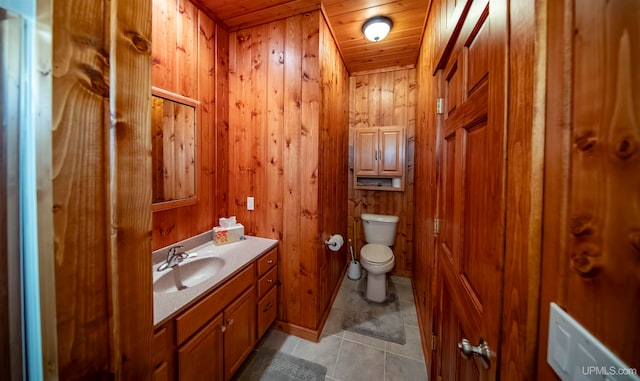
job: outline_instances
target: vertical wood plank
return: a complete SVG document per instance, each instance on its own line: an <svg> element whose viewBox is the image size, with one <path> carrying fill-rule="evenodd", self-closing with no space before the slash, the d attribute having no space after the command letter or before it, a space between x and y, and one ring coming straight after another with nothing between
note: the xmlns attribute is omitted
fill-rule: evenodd
<svg viewBox="0 0 640 381"><path fill-rule="evenodd" d="M379 103L378 121L380 126L389 125L394 125L395 107L396 100L401 101L403 96L406 94L406 89L402 89L397 93L394 91L396 90L394 82L394 72L384 72L379 75L380 96ZM406 104L402 106L402 107L406 113Z"/></svg>
<svg viewBox="0 0 640 381"><path fill-rule="evenodd" d="M70 0L55 4L54 10L52 126L53 208L59 377L68 380L87 378L106 378L109 371L109 346L112 341L109 324L108 275L107 177L106 128L103 124L107 117L109 106L109 71L108 12L103 1L84 1ZM89 38L92 44L81 46L72 42ZM92 82L86 81L90 77L94 78Z"/></svg>
<svg viewBox="0 0 640 381"><path fill-rule="evenodd" d="M197 232L205 231L212 228L212 222L216 221L215 217L216 190L215 185L217 172L216 159L216 115L217 111L216 104L216 83L218 75L216 65L216 24L205 14L198 9L197 21L198 26L197 51L198 75L197 98L200 102L200 119L199 136L197 140L197 155L196 159L200 164L200 170L197 174L198 183L199 205L196 223Z"/></svg>
<svg viewBox="0 0 640 381"><path fill-rule="evenodd" d="M369 75L367 79L368 87L367 97L368 109L367 114L368 112L368 126L382 126L380 117L381 109L381 80L380 75L375 75Z"/></svg>
<svg viewBox="0 0 640 381"><path fill-rule="evenodd" d="M110 237L108 257L112 346L110 350L111 370L116 379L149 379L152 371L152 355L150 350L153 332L152 281L148 275L152 257L140 253L151 253L151 182L150 107L151 71L151 4L145 0L124 3L120 2L111 3L111 70L110 80L111 110L110 138L106 147L110 147L109 161L114 167L110 168L110 211L109 215Z"/></svg>
<svg viewBox="0 0 640 381"><path fill-rule="evenodd" d="M280 262L283 266L282 274L285 281L283 285L283 320L291 322L300 322L302 314L301 308L302 298L299 291L301 286L300 273L300 257L303 251L300 244L301 200L301 138L300 130L301 122L302 83L302 37L299 32L302 28L302 15L286 19L285 54L285 98L284 109L285 113L284 130L285 139L284 154L284 191L284 220L283 243L284 248L282 255L285 260Z"/></svg>
<svg viewBox="0 0 640 381"><path fill-rule="evenodd" d="M300 147L303 154L300 172L301 182L301 204L300 208L301 220L300 228L301 242L300 271L301 277L301 288L304 294L301 325L315 328L317 321L315 306L317 305L317 276L316 272L318 251L322 249L318 233L318 175L319 107L320 98L319 89L319 64L318 57L319 35L319 12L303 14L302 29L302 88L301 133Z"/></svg>
<svg viewBox="0 0 640 381"><path fill-rule="evenodd" d="M254 197L255 212L250 212L252 231L255 235L264 236L268 234L269 217L267 196L270 185L266 176L267 164L267 148L268 132L267 123L268 111L267 107L269 94L267 83L269 75L269 24L264 24L252 28L251 59L251 94L250 98L251 112L251 130L253 135L250 143L252 182L247 195Z"/></svg>
<svg viewBox="0 0 640 381"><path fill-rule="evenodd" d="M412 278L414 283L415 302L420 326L426 365L430 372L430 379L439 373L439 364L433 362L433 352L431 337L435 326L440 325L439 299L435 297L438 283L435 268L435 239L433 231L433 222L437 214L438 196L436 186L439 165L438 160L439 122L433 106L439 93L438 76L433 74L433 67L437 52L440 48L436 46L439 38L439 25L435 19L440 2L435 2L430 12L418 60L416 78L417 85L415 114L415 175L414 184L415 200L414 221L415 247Z"/></svg>
<svg viewBox="0 0 640 381"><path fill-rule="evenodd" d="M176 20L177 0L155 0L153 3L153 14L154 20L152 28L152 39L153 43L152 62L152 83L156 86L170 91L175 92L175 64L176 64L174 52L176 44L176 33L177 29Z"/></svg>
<svg viewBox="0 0 640 381"><path fill-rule="evenodd" d="M284 80L285 48L285 34L286 26L284 22L278 21L269 24L267 52L268 56L267 101L267 136L265 141L266 145L266 177L268 184L266 198L267 211L261 222L264 226L265 235L270 238L283 240L283 231L284 171L283 155L284 121L284 106L285 84Z"/></svg>
<svg viewBox="0 0 640 381"><path fill-rule="evenodd" d="M544 14L542 4L512 3L510 7L510 88L509 119L507 135L507 175L508 183L506 205L505 267L504 276L502 346L499 351L504 357L500 369L501 379L535 380L535 364L537 345L537 330L540 277L540 252L541 246L544 131L544 99L540 99L540 94L544 94L545 78L544 67L545 52L538 47L546 38L545 32L546 18L536 20L536 14ZM533 104L533 108L526 105Z"/></svg>
<svg viewBox="0 0 640 381"><path fill-rule="evenodd" d="M215 96L216 110L215 120L216 136L216 154L213 165L215 165L215 189L216 204L215 209L218 217L229 215L228 210L228 201L227 197L229 188L229 178L228 174L229 162L229 110L230 104L229 95L230 91L229 84L229 61L230 57L229 46L229 35L224 29L216 24L216 42L215 47L216 61L216 92ZM214 215L213 225L217 225L217 220Z"/></svg>
<svg viewBox="0 0 640 381"><path fill-rule="evenodd" d="M178 14L176 20L176 32L175 59L175 92L181 95L191 98L196 98L198 94L198 76L193 74L198 72L198 9L188 0L177 0L178 10Z"/></svg>

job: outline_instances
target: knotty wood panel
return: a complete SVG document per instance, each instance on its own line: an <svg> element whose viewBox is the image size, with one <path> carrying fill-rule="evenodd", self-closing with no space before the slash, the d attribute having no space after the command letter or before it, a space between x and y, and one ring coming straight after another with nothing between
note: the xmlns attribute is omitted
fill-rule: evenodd
<svg viewBox="0 0 640 381"><path fill-rule="evenodd" d="M230 33L230 154L229 177L233 183L229 188L229 213L236 215L247 233L283 240L279 270L282 283L279 321L316 330L344 268L346 249L338 253L328 251L322 243L332 233L346 234L346 187L346 174L339 176L346 167L347 92L346 72L333 41L319 12L313 12ZM247 196L254 197L255 211L246 211Z"/></svg>
<svg viewBox="0 0 640 381"><path fill-rule="evenodd" d="M415 228L414 257L412 277L417 313L420 324L425 362L432 375L438 365L432 361L436 351L432 351L432 343L431 336L435 326L439 326L440 294L436 293L439 280L436 273L435 240L433 227L434 219L438 214L436 206L439 202L436 185L438 176L444 176L438 172L441 148L435 143L440 140L440 121L436 116L436 97L439 92L438 84L442 82L439 77L440 73L433 75L432 66L437 54L438 25L434 16L434 7L440 1L435 1L431 8L424 35L417 64L417 77L415 147Z"/></svg>
<svg viewBox="0 0 640 381"><path fill-rule="evenodd" d="M638 146L640 142L640 74L634 69L640 62L637 47L640 42L640 32L637 21L640 16L640 4L636 2L595 0L588 2L549 3L549 71L547 112L545 193L540 324L538 359L538 378L554 379L553 372L542 359L546 354L549 302L554 301L560 305L631 368L640 368L637 344L640 339L640 306L637 302L640 289L638 253L639 253L640 212L637 201L640 197Z"/></svg>
<svg viewBox="0 0 640 381"><path fill-rule="evenodd" d="M534 37L532 25L537 10L531 5L511 5L512 35L510 70L515 81L510 84L510 112L508 152L507 200L507 253L505 257L505 274L503 312L503 345L501 349L501 379L536 379L531 360L535 359L537 316L537 290L536 259L540 236L536 232L539 222L540 204L535 192L536 184L540 183L540 153L535 151L536 127L532 127L532 81L531 76L533 57L531 41ZM416 302L426 354L440 352L431 350L430 329L441 324L443 307L432 301L439 299L441 291L436 287L439 275L433 271L436 261L433 248L433 218L444 213L435 207L438 197L447 197L436 192L435 185L446 174L437 172L438 162L445 153L436 143L441 132L433 104L438 93L437 78L444 73L442 69L434 73L430 68L436 68L452 47L447 44L462 13L466 2L451 4L448 0L435 1L429 16L417 67L419 86L416 139L416 191L424 197L416 198L416 232L427 232L416 239L414 275ZM482 81L483 75L472 66L469 70L471 79L466 83L465 91L474 91ZM439 374L437 368L449 364L433 364L431 356L426 355L426 361L433 374ZM470 34L479 33L481 41L486 30L482 28ZM446 235L446 226L441 220L440 233Z"/></svg>
<svg viewBox="0 0 640 381"><path fill-rule="evenodd" d="M319 148L320 156L318 173L319 189L319 204L320 240L324 241L334 234L341 234L345 239L348 235L347 225L348 207L348 166L348 107L349 75L325 20L321 17L320 28L320 86L321 94ZM318 265L318 316L322 316L330 307L331 298L336 285L340 283L348 256L348 245L345 244L341 250L334 252L325 247L321 249Z"/></svg>
<svg viewBox="0 0 640 381"><path fill-rule="evenodd" d="M151 179L150 143L151 7L147 1L136 1L125 4L96 1L62 1L54 7L53 78L53 172L54 225L59 379L149 379L152 371L151 347L152 333L152 285L148 273L151 263L150 255L139 255L151 252L151 181L141 183L139 179Z"/></svg>
<svg viewBox="0 0 640 381"><path fill-rule="evenodd" d="M504 289L503 304L502 345L499 351L504 359L500 365L501 379L536 380L536 362L541 258L542 199L544 152L545 55L542 47L546 46L546 18L539 6L526 2L510 2L510 35L509 116L507 138L507 185ZM554 218L558 217L560 211L555 211Z"/></svg>
<svg viewBox="0 0 640 381"><path fill-rule="evenodd" d="M386 125L400 125L405 122L407 141L411 141L415 134L415 116L416 92L411 89L416 89L415 76L415 68L351 76L350 81L350 134L350 164L354 160L353 145L356 127L374 127ZM354 255L359 256L359 251L365 243L360 217L362 213L373 213L398 215L400 219L395 244L393 248L396 263L392 274L408 276L412 273L413 253L413 193L412 184L407 180L404 192L373 191L353 190L353 169L352 164L349 171L349 216L348 237L353 240ZM413 158L408 157L409 151L407 150L405 173L408 173L408 164L413 162Z"/></svg>
<svg viewBox="0 0 640 381"><path fill-rule="evenodd" d="M56 299L59 379L106 378L110 368L109 359L109 318L107 250L109 246L107 219L107 160L108 156L106 136L109 102L108 68L109 40L104 1L90 1L72 0L56 4L54 11L54 35L53 58L54 67L52 108L53 116L52 135L55 261L56 269ZM72 41L90 38L91 44L81 45Z"/></svg>
<svg viewBox="0 0 640 381"><path fill-rule="evenodd" d="M201 163L198 175L198 200L196 204L153 213L153 231L152 246L154 250L206 231L217 225L219 217L227 216L226 204L228 139L227 134L228 106L227 80L228 34L217 26L209 17L190 2L185 0L158 0L153 2L154 10L153 37L152 82L154 86L197 100L201 103L201 125L199 129L197 156Z"/></svg>

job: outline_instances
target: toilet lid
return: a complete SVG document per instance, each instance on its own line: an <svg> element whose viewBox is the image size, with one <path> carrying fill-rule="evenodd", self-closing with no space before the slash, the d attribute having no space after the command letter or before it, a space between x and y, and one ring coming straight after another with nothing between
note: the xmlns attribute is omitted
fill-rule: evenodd
<svg viewBox="0 0 640 381"><path fill-rule="evenodd" d="M361 250L360 254L362 259L372 263L384 263L390 261L393 257L393 253L391 249L387 246L379 244L366 244Z"/></svg>

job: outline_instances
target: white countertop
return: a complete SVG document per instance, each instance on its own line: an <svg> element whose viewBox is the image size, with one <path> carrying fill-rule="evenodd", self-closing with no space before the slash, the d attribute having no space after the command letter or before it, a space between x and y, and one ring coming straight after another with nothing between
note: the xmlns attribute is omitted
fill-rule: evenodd
<svg viewBox="0 0 640 381"><path fill-rule="evenodd" d="M278 244L277 240L249 236L245 236L245 240L215 247L211 241L187 251L189 254L198 253L197 257L184 260L182 265L190 261L208 257L218 257L224 259L224 265L214 276L198 284L180 291L169 293L154 293L153 297L154 307L154 328L162 324L184 310L221 284L262 254L267 252ZM160 264L155 264L152 269L154 282L160 277L172 270L166 270L161 272L155 271Z"/></svg>

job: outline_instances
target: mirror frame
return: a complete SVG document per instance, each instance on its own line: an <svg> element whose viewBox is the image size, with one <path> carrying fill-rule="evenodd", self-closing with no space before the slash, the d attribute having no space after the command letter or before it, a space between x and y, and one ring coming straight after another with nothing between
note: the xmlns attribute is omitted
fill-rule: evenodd
<svg viewBox="0 0 640 381"><path fill-rule="evenodd" d="M155 96L179 103L181 103L195 108L195 137L194 141L195 149L195 166L194 170L195 182L195 191L193 197L167 201L152 203L152 212L161 211L196 204L199 200L199 194L201 186L201 162L202 156L200 144L201 138L201 106L199 101L173 93L157 87L152 86L152 96ZM150 150L150 155L153 156L153 154Z"/></svg>

